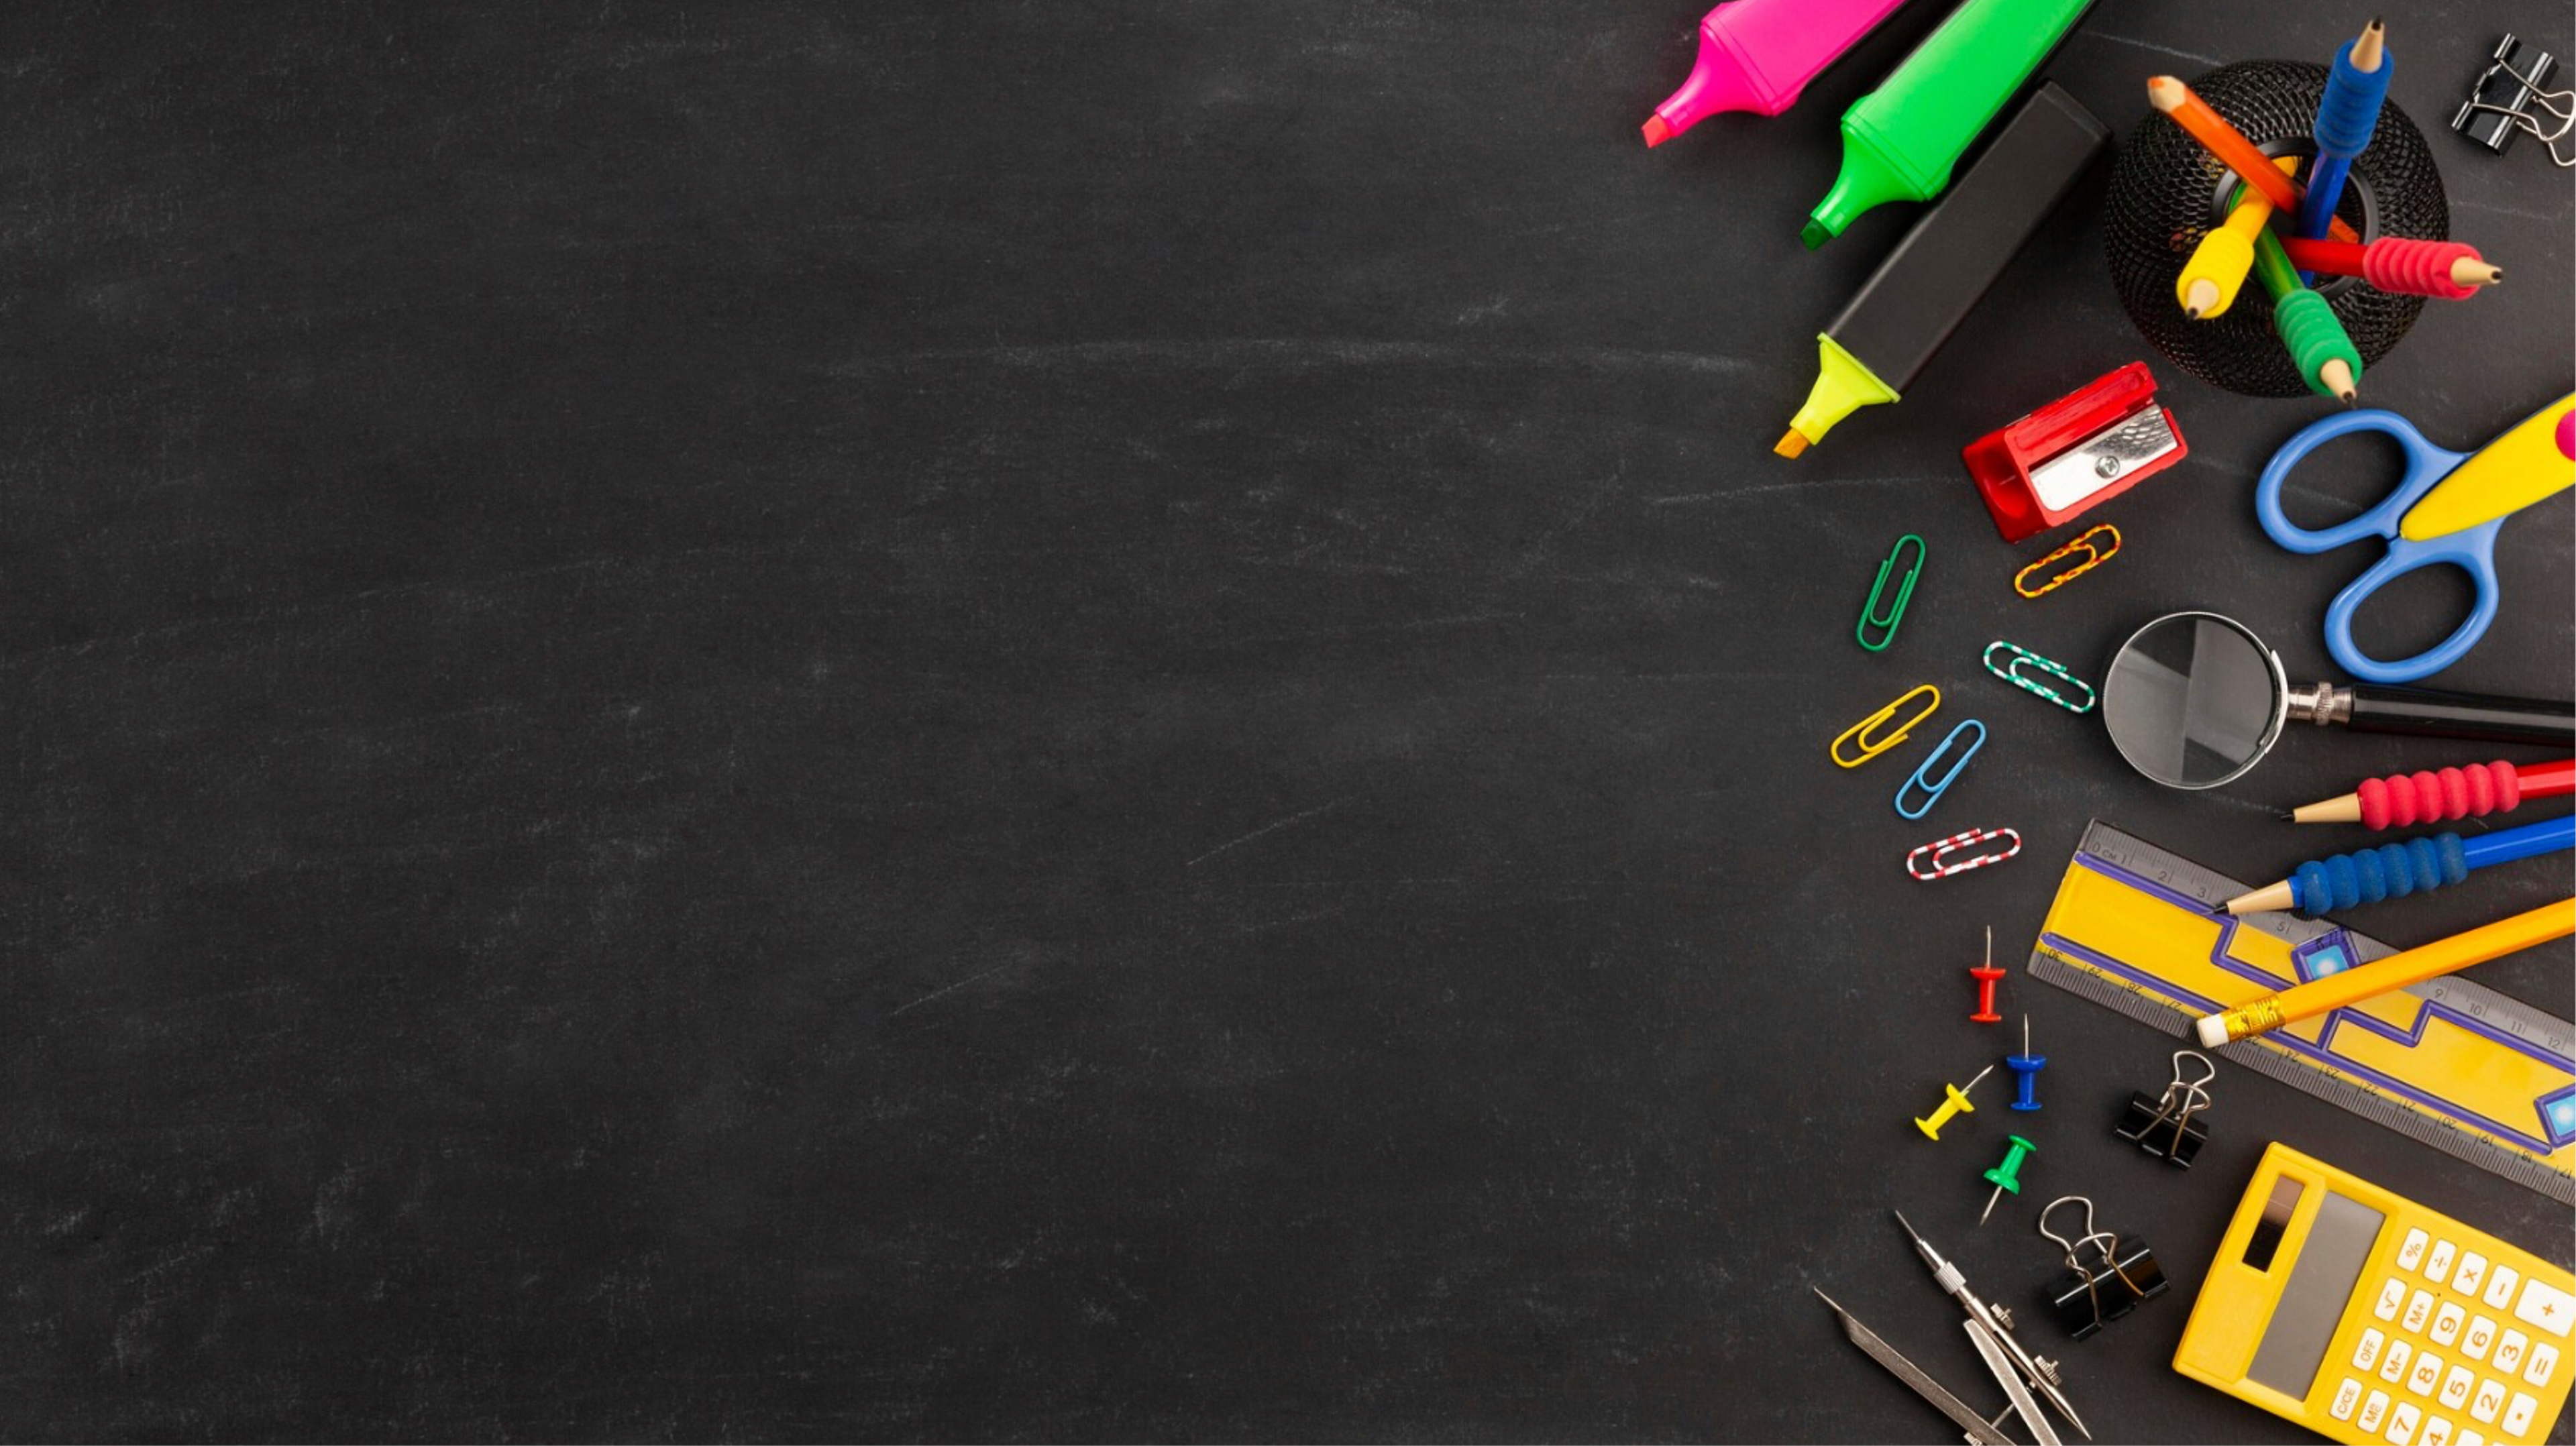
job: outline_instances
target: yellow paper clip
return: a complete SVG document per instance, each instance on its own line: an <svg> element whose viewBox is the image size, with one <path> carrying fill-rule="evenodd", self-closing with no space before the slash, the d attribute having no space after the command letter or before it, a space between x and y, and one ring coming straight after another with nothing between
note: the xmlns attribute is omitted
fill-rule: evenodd
<svg viewBox="0 0 2576 1446"><path fill-rule="evenodd" d="M2115 556L2121 548L2121 537L2115 526L2101 523L2089 529L2070 542L2029 565L2015 575L2013 585L2016 592L2024 598L2034 599L2072 580ZM2025 584L2031 575L2066 557L2080 551L2087 554L2085 560L2052 577L2034 589ZM2094 540L2098 535L2108 533L2108 547L2097 546Z"/></svg>
<svg viewBox="0 0 2576 1446"><path fill-rule="evenodd" d="M1917 686L1844 732L1829 746L1829 754L1839 766L1847 769L1858 767L1901 743L1912 729L1938 709L1942 697L1937 686L1925 684ZM1893 734L1873 743L1867 735L1880 724L1890 719L1915 696L1930 693L1930 701L1921 711L1897 726ZM1845 741L1853 742L1858 750L1859 757L1846 758L1841 751Z"/></svg>

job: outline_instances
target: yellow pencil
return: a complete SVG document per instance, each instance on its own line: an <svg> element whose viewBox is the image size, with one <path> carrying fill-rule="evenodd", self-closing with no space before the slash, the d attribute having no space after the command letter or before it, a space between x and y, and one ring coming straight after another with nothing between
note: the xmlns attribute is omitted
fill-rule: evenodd
<svg viewBox="0 0 2576 1446"><path fill-rule="evenodd" d="M2242 189L2224 224L2205 233L2176 279L2176 296L2188 318L2213 319L2224 314L2231 306L2255 261L2255 237L2268 223L2276 208L2269 196L2249 187ZM2297 156L2280 157L2274 164L2285 174L2294 173L2299 163Z"/></svg>
<svg viewBox="0 0 2576 1446"><path fill-rule="evenodd" d="M2513 952L2576 933L2576 896L2358 967L2335 973L2196 1021L2198 1042L2207 1049L2244 1039Z"/></svg>

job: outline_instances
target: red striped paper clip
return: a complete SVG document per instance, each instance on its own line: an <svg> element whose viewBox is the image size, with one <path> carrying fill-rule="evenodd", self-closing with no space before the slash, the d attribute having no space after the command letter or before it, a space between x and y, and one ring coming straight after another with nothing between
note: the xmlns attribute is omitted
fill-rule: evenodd
<svg viewBox="0 0 2576 1446"><path fill-rule="evenodd" d="M2017 855L2022 850L2023 840L2016 830L2006 827L1970 831L1919 846L1906 855L1905 865L1908 873L1918 881L1929 882L2003 862ZM2001 850L1964 859L1953 859L1955 855L1979 843L2009 839L2009 845ZM1929 866L1918 868L1918 860Z"/></svg>

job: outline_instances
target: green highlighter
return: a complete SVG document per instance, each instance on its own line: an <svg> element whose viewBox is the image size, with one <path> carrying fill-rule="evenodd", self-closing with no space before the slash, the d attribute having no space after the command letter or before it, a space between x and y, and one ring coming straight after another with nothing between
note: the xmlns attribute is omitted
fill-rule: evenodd
<svg viewBox="0 0 2576 1446"><path fill-rule="evenodd" d="M1879 88L1853 104L1840 121L1844 150L1841 172L1801 233L1807 249L1817 249L1866 211L1891 200L1930 201L1946 188L1957 160L2088 9L2094 0L1966 0L1890 74Z"/></svg>

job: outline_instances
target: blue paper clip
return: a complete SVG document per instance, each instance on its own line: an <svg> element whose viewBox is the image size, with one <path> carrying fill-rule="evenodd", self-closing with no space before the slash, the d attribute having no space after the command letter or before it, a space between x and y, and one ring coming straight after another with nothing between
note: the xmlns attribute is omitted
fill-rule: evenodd
<svg viewBox="0 0 2576 1446"><path fill-rule="evenodd" d="M1920 820L1937 803L1986 740L1986 729L1980 720L1970 719L1962 722L1947 735L1897 791L1894 801L1895 810L1908 820ZM1975 737L1949 766L1936 784L1926 777L1964 734L1975 729ZM1921 791L1925 796L1920 807L1908 810L1905 800L1909 789Z"/></svg>

